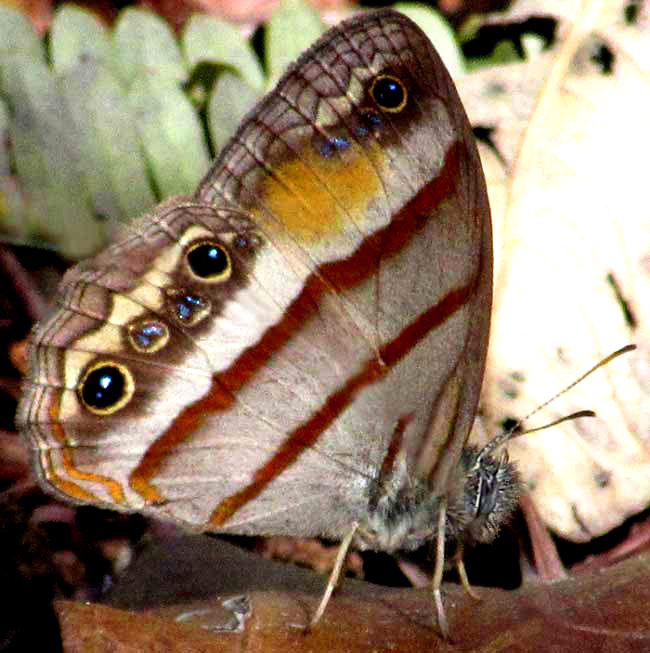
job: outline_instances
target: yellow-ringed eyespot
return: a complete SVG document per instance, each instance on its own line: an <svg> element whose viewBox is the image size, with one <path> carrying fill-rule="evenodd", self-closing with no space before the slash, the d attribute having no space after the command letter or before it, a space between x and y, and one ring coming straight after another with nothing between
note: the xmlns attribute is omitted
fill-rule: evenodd
<svg viewBox="0 0 650 653"><path fill-rule="evenodd" d="M131 346L138 352L143 353L152 354L160 350L166 345L169 340L169 329L166 324L160 321L151 319L142 319L133 323L128 326L128 336Z"/></svg>
<svg viewBox="0 0 650 653"><path fill-rule="evenodd" d="M370 90L370 95L379 108L384 112L393 113L401 112L405 108L408 98L407 90L402 81L396 77L389 75L380 75L373 80Z"/></svg>
<svg viewBox="0 0 650 653"><path fill-rule="evenodd" d="M225 281L229 278L232 271L232 266L230 256L224 246L220 243L212 241L204 241L195 244L186 252L186 260L189 268L193 276L206 282L213 283Z"/></svg>
<svg viewBox="0 0 650 653"><path fill-rule="evenodd" d="M83 405L92 413L103 416L111 415L125 406L133 396L135 386L133 378L128 368L122 364L108 360L102 360L94 363L88 367L81 378L77 388L78 395Z"/></svg>

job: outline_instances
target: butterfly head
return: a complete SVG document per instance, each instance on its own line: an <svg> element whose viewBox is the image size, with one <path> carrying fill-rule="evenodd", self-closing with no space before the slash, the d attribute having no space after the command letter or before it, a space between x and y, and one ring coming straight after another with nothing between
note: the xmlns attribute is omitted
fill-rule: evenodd
<svg viewBox="0 0 650 653"><path fill-rule="evenodd" d="M495 456L490 450L467 446L463 451L454 484L448 500L446 531L447 538L468 543L490 543L496 536L501 526L509 520L516 509L523 489L519 473L514 464L509 461L507 451Z"/></svg>

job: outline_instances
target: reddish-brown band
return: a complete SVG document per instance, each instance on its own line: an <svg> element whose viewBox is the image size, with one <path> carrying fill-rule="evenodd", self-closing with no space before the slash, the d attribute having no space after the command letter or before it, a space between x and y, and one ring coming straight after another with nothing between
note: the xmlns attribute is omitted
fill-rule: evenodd
<svg viewBox="0 0 650 653"><path fill-rule="evenodd" d="M168 456L195 431L206 414L227 410L232 405L236 394L300 329L305 320L317 311L318 299L326 293L353 287L363 282L376 273L379 262L404 249L417 234L442 201L454 195L459 174L459 163L464 154L465 143L456 142L448 149L442 169L393 219L390 224L366 238L353 254L346 259L321 265L307 280L304 289L288 308L282 320L268 330L255 345L245 350L227 371L214 376L209 393L182 411L167 430L147 450L140 463L130 475L130 486L149 502L162 502L166 499L151 482ZM273 457L256 472L254 480L244 489L222 501L214 511L211 523L215 528L223 524L241 507L256 496L275 478L291 465L353 400L359 390L380 378L436 327L462 307L472 294L473 284L454 290L404 328L400 334L381 348L378 356L367 362L360 372L325 400L321 409L291 434Z"/></svg>

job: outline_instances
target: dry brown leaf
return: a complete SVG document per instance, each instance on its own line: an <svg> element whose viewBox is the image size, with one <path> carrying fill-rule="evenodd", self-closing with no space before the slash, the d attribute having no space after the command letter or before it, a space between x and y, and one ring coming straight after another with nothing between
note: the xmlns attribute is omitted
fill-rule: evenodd
<svg viewBox="0 0 650 653"><path fill-rule="evenodd" d="M173 547L136 563L120 594L146 609L140 599L162 606L138 614L125 610L98 605L63 602L56 604L66 651L93 653L121 651L128 653L145 650L186 651L364 651L445 651L449 652L569 650L590 651L647 651L650 638L647 615L650 587L645 581L649 559L647 555L628 560L603 572L588 573L551 584L531 584L517 591L480 588L481 601L477 603L458 586L445 586L445 600L453 641L445 644L432 629L431 596L429 590L392 589L347 579L335 594L321 622L308 633L303 628L318 601L323 580L311 572L264 560L219 543L223 556L217 557L204 547L205 540L185 538L177 542L182 552ZM208 598L193 602L187 592L183 605L169 603L158 590L181 565L186 574L192 563L183 555L173 562L174 556L194 547L202 562L213 561L200 572L213 578L211 584L219 588ZM188 577L184 587L192 587ZM201 568L199 559L192 566Z"/></svg>
<svg viewBox="0 0 650 653"><path fill-rule="evenodd" d="M606 532L646 506L650 500L650 278L650 222L645 201L648 178L646 159L650 146L650 21L647 1L634 24L625 23L625 2L556 2L521 2L501 20L522 21L531 16L550 15L559 21L554 48L524 63L488 69L460 80L460 91L473 124L490 127L494 150L484 146L482 153L494 219L495 253L495 296L490 353L484 387L484 408L494 431L505 417L521 418L612 351L633 341L638 350L614 361L554 403L527 426L534 426L580 409L595 409L599 418L577 420L512 442L508 449L521 468L545 523L565 538L581 542ZM610 53L613 58L609 73L592 57Z"/></svg>

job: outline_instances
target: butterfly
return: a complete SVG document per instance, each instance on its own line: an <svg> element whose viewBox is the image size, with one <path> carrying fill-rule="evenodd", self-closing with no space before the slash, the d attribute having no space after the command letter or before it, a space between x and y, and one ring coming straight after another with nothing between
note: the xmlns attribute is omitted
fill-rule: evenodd
<svg viewBox="0 0 650 653"><path fill-rule="evenodd" d="M394 552L437 540L434 593L441 632L447 632L440 590L446 541L489 541L516 507L520 480L507 455L466 445L479 399L489 332L492 285L491 222L485 183L470 124L450 77L430 41L413 22L393 10L380 10L354 17L331 29L295 62L274 88L248 115L191 197L173 197L124 229L113 245L68 271L58 291L56 310L35 328L30 343L29 368L16 422L29 443L37 476L45 489L63 499L156 516L195 530L262 535L322 536L361 548ZM321 616L340 571L339 563L313 621Z"/></svg>

